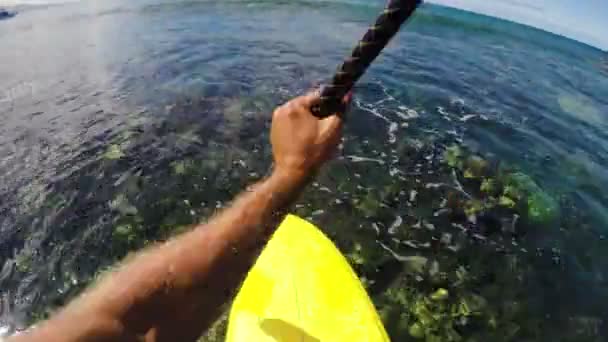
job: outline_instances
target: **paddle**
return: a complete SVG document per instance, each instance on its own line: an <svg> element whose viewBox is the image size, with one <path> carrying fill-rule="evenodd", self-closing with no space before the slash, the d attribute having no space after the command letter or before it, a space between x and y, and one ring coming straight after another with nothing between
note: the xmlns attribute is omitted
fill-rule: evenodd
<svg viewBox="0 0 608 342"><path fill-rule="evenodd" d="M338 111L342 103L342 98L351 90L353 86L390 40L398 31L401 26L414 12L422 0L390 0L386 7L375 23L365 34L354 49L350 57L345 60L334 76L330 84L322 87L320 104L313 109L314 115L320 118L324 118Z"/></svg>

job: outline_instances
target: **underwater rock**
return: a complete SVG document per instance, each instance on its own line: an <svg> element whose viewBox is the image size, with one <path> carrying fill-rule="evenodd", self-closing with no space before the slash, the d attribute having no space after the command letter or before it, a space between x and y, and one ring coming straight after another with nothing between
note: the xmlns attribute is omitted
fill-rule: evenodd
<svg viewBox="0 0 608 342"><path fill-rule="evenodd" d="M116 160L120 159L125 156L125 155L120 146L113 144L108 147L107 151L103 155L105 159L112 160Z"/></svg>
<svg viewBox="0 0 608 342"><path fill-rule="evenodd" d="M224 128L227 132L227 136L232 137L238 137L238 133L242 130L245 124L244 117L245 110L248 106L251 107L250 99L240 98L234 98L232 99L226 99L226 105L223 111L223 117L225 122L225 126Z"/></svg>
<svg viewBox="0 0 608 342"><path fill-rule="evenodd" d="M506 196L500 196L498 204L501 206L512 209L513 208L515 208L516 204L516 202L510 198Z"/></svg>
<svg viewBox="0 0 608 342"><path fill-rule="evenodd" d="M118 194L109 204L109 207L114 210L124 215L130 215L132 216L138 214L138 209L133 205L129 201L126 195L122 194Z"/></svg>
<svg viewBox="0 0 608 342"><path fill-rule="evenodd" d="M414 323L409 327L408 331L410 335L411 336L417 339L421 339L424 338L425 334L424 327L419 323Z"/></svg>
<svg viewBox="0 0 608 342"><path fill-rule="evenodd" d="M346 255L346 256L350 263L356 265L360 265L364 264L366 260L363 258L362 251L362 247L360 243L356 243L355 242L354 247L352 252Z"/></svg>
<svg viewBox="0 0 608 342"><path fill-rule="evenodd" d="M381 206L381 201L374 193L370 192L359 201L359 202L355 204L355 208L359 210L365 217L371 217L375 216L378 212Z"/></svg>
<svg viewBox="0 0 608 342"><path fill-rule="evenodd" d="M484 210L484 205L481 201L473 199L474 200L470 200L465 203L465 210L464 208L465 213L468 218L475 217L479 214Z"/></svg>
<svg viewBox="0 0 608 342"><path fill-rule="evenodd" d="M435 318L433 317L433 313L429 308L424 299L418 299L414 304L412 312L418 319L419 323L423 326L432 326L435 322Z"/></svg>
<svg viewBox="0 0 608 342"><path fill-rule="evenodd" d="M464 163L463 159L464 157L464 153L460 146L454 145L447 148L444 153L443 158L444 162L448 164L451 167L459 169L463 169Z"/></svg>
<svg viewBox="0 0 608 342"><path fill-rule="evenodd" d="M486 173L489 167L488 162L482 158L478 156L472 156L467 159L466 164L465 178L479 178L483 177Z"/></svg>
<svg viewBox="0 0 608 342"><path fill-rule="evenodd" d="M497 188L496 181L493 179L487 178L482 181L482 183L480 187L480 191L486 194L491 196L496 194L497 190Z"/></svg>
<svg viewBox="0 0 608 342"><path fill-rule="evenodd" d="M527 198L527 218L530 223L534 224L545 225L555 221L559 216L559 204L554 198L544 191L528 176L520 172L516 172L507 176L506 181L507 186L505 188L503 194L509 198L519 200L526 196Z"/></svg>
<svg viewBox="0 0 608 342"><path fill-rule="evenodd" d="M411 271L419 274L423 273L425 267L427 266L428 260L426 257L418 256L412 256L408 257L405 257L400 260L401 261L405 264L406 268Z"/></svg>
<svg viewBox="0 0 608 342"><path fill-rule="evenodd" d="M539 192L531 194L528 198L528 207L527 218L531 223L536 224L545 225L555 221L559 215L559 205L552 197L547 194L543 192Z"/></svg>
<svg viewBox="0 0 608 342"><path fill-rule="evenodd" d="M123 225L116 226L114 229L113 233L113 237L119 240L127 242L131 242L135 240L137 236L136 235L134 227L130 224L121 224Z"/></svg>
<svg viewBox="0 0 608 342"><path fill-rule="evenodd" d="M539 188L535 181L529 176L521 172L514 172L507 175L505 181L506 185L505 190L510 186L510 191L515 191L518 193L529 193L534 192L539 190Z"/></svg>
<svg viewBox="0 0 608 342"><path fill-rule="evenodd" d="M503 197L506 197L512 200L520 200L523 196L521 192L513 186L508 185L504 187L503 192Z"/></svg>
<svg viewBox="0 0 608 342"><path fill-rule="evenodd" d="M25 273L30 271L32 266L33 260L33 256L31 253L24 250L20 254L15 257L15 263L16 269L20 272Z"/></svg>
<svg viewBox="0 0 608 342"><path fill-rule="evenodd" d="M478 295L474 294L470 294L462 298L456 308L456 312L460 315L467 317L468 316L476 315L480 315L487 305L487 301L482 297Z"/></svg>
<svg viewBox="0 0 608 342"><path fill-rule="evenodd" d="M180 160L174 162L170 165L174 174L177 175L185 175L187 171L190 167L192 165L192 161L188 160Z"/></svg>

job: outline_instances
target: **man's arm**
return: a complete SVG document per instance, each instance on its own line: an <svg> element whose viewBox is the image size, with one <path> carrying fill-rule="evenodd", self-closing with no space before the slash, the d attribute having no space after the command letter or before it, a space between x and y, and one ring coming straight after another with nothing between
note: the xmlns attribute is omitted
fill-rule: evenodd
<svg viewBox="0 0 608 342"><path fill-rule="evenodd" d="M330 157L340 140L342 124L338 114L319 121L311 115L310 109L318 100L318 95L313 94L291 100L274 112L271 133L275 166L272 174L237 197L231 207L221 212L210 221L161 245L144 250L127 262L116 272L111 274L51 319L32 331L15 337L14 341L193 341L213 322L239 286L261 249L278 226L287 209L322 163Z"/></svg>

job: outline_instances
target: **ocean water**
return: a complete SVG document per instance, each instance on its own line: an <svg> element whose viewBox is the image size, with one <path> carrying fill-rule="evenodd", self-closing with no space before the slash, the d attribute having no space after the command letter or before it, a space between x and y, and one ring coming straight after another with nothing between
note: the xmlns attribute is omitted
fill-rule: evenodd
<svg viewBox="0 0 608 342"><path fill-rule="evenodd" d="M546 32L489 17L427 4L392 42L356 87L356 97L348 119L343 152L324 170L294 207L294 212L315 222L337 243L364 280L393 340L457 341L601 341L607 339L608 289L608 194L608 58L605 52ZM18 4L16 17L0 21L0 325L6 334L27 327L78 294L96 275L130 252L208 218L248 184L267 173L271 158L267 135L272 108L328 78L382 8L381 1L209 1L112 1ZM534 222L517 208L475 213L462 220L452 215L460 204L466 207L489 200L479 190L479 181L446 164L446 153L455 146L488 162L497 179L504 168L523 176L555 214L549 222ZM438 301L432 297L440 289L448 290L448 299Z"/></svg>

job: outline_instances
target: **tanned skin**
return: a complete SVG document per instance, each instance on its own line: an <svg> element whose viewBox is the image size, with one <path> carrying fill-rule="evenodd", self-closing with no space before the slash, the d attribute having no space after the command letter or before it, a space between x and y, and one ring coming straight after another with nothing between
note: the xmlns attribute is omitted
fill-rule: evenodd
<svg viewBox="0 0 608 342"><path fill-rule="evenodd" d="M271 175L253 185L235 199L231 206L214 216L208 223L202 224L166 242L146 249L125 261L117 271L111 273L47 321L35 328L9 339L10 342L144 341L148 342L181 341L195 341L220 314L225 304L230 301L263 247L282 220L289 207L322 164L332 156L341 139L342 122L340 112L320 121L312 115L311 109L320 99L316 92L294 99L279 107L273 112L271 137L274 165Z"/></svg>

